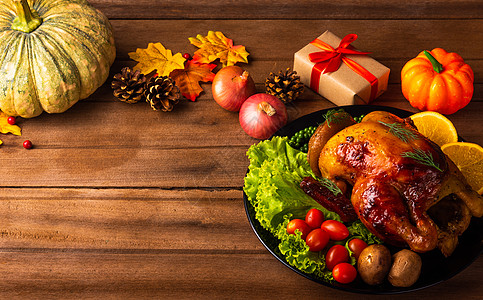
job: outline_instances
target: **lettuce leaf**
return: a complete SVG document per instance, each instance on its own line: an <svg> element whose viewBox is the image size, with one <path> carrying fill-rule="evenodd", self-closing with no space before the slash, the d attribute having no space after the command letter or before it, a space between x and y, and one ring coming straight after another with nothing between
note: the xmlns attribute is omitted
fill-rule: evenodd
<svg viewBox="0 0 483 300"><path fill-rule="evenodd" d="M304 272L329 282L333 280L332 273L325 268L325 251L311 252L298 231L296 235L287 234L286 229L288 222L292 219L297 218L304 219L308 209L316 208L322 211L326 219L331 219L341 221L339 215L326 209L305 193L299 186L304 177L309 176L316 178L307 161L307 154L293 148L289 145L287 137L273 137L272 139L263 141L250 147L246 154L250 160L249 170L244 180L244 191L255 212L255 217L263 228L280 240L278 249L289 264ZM377 238L359 221L354 221L348 228L351 234L349 238L356 236L363 239L369 244L376 242Z"/></svg>
<svg viewBox="0 0 483 300"><path fill-rule="evenodd" d="M360 220L357 220L347 227L349 231L351 239L352 238L358 238L363 240L368 244L382 244L382 240L381 240L373 234L364 226Z"/></svg>
<svg viewBox="0 0 483 300"><path fill-rule="evenodd" d="M281 254L285 256L287 262L291 265L306 273L310 274L329 282L333 280L332 272L326 269L325 258L325 251L315 252L309 251L309 248L305 242L301 237L301 233L297 230L295 235L287 233L286 228L292 216L289 214L284 217L284 221L279 225L275 234L280 240L279 249Z"/></svg>
<svg viewBox="0 0 483 300"><path fill-rule="evenodd" d="M270 140L266 140L250 147L247 154L250 159L249 171L245 178L244 190L247 196L249 201L255 209L255 215L262 227L275 234L277 226L283 221L283 217L289 213L295 218L303 218L309 209L314 208L318 208L323 212L326 219L331 219L340 220L340 217L335 213L327 210L304 192L299 186L299 184L305 176L315 176L311 170L307 160L307 154L293 148L289 145L287 137L275 137Z"/></svg>

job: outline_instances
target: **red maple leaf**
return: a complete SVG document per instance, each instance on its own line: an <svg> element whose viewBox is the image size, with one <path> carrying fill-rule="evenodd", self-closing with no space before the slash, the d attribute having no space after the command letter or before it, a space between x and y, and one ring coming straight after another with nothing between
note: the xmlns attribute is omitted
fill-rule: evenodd
<svg viewBox="0 0 483 300"><path fill-rule="evenodd" d="M178 69L174 70L170 73L170 77L175 80L176 84L180 89L183 96L192 101L195 101L196 99L203 90L199 83L200 81L205 82L212 82L214 78L215 74L211 72L216 66L216 64L200 63L193 60L188 60L185 64L185 69Z"/></svg>

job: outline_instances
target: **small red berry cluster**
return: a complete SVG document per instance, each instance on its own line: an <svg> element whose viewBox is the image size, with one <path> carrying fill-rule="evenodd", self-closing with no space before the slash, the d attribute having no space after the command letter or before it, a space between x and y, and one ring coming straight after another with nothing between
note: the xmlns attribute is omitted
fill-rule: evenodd
<svg viewBox="0 0 483 300"><path fill-rule="evenodd" d="M25 140L23 143L23 147L26 149L31 149L33 146L31 141L29 140ZM16 118L12 116L9 116L7 119L7 123L11 125L15 125L16 123Z"/></svg>

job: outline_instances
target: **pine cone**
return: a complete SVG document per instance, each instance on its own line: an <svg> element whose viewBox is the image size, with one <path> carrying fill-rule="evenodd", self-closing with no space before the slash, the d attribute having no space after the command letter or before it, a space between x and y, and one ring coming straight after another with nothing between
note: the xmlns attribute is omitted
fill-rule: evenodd
<svg viewBox="0 0 483 300"><path fill-rule="evenodd" d="M114 89L113 93L115 97L124 102L131 103L135 103L141 100L143 96L146 82L147 80L145 75L141 74L139 70L133 71L128 67L124 67L121 71L121 73L114 75L114 79L111 84L111 88Z"/></svg>
<svg viewBox="0 0 483 300"><path fill-rule="evenodd" d="M304 90L304 85L300 81L300 77L296 75L296 71L291 71L288 67L285 72L281 71L276 75L274 73L270 73L268 78L266 80L265 85L267 93L277 97L285 103L288 103L298 98L298 97Z"/></svg>
<svg viewBox="0 0 483 300"><path fill-rule="evenodd" d="M174 80L167 76L161 76L159 77L155 77L150 79L146 86L145 92L146 100L151 106L155 110L161 110L165 112L173 110L174 105L178 103L181 96L179 88L176 84Z"/></svg>

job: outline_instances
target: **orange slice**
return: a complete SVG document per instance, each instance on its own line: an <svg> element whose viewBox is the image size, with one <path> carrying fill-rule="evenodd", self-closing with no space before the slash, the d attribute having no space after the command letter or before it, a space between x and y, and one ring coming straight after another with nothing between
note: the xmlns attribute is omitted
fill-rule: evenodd
<svg viewBox="0 0 483 300"><path fill-rule="evenodd" d="M464 142L458 142L454 143L450 143L446 144L441 147L442 151L456 164L466 178L467 181L470 186L481 195L483 192L483 147L477 144Z"/></svg>
<svg viewBox="0 0 483 300"><path fill-rule="evenodd" d="M410 117L419 132L434 142L441 147L445 144L449 143L453 143L458 141L458 135L456 130L452 122L447 118L443 115L439 113L431 111L426 111L418 113L411 116Z"/></svg>

